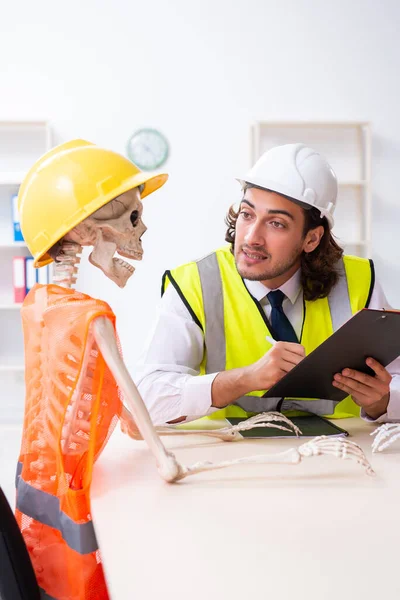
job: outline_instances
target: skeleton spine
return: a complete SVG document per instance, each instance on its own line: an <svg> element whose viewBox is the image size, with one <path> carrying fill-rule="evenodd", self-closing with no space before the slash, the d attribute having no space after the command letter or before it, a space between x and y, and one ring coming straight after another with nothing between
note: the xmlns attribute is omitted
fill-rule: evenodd
<svg viewBox="0 0 400 600"><path fill-rule="evenodd" d="M72 288L76 282L78 270L78 265L80 262L80 254L82 250L82 246L75 242L63 241L59 252L56 257L53 270L53 283L68 288Z"/></svg>

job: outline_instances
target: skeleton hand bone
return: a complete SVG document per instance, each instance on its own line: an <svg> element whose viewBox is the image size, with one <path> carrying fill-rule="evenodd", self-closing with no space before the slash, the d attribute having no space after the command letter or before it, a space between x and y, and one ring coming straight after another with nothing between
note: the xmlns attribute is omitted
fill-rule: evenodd
<svg viewBox="0 0 400 600"><path fill-rule="evenodd" d="M273 428L294 433L297 436L301 434L300 429L281 413L272 411L258 414L243 421L235 425L228 426L217 429L204 429L184 430L174 426L157 426L155 429L159 435L203 435L220 439L224 441L237 441L242 439L240 432L252 429L256 427L265 428ZM123 407L120 419L121 426L121 430L132 438L138 440L142 439L140 433L132 415L126 407ZM279 422L284 423L279 426Z"/></svg>
<svg viewBox="0 0 400 600"><path fill-rule="evenodd" d="M382 425L378 428L373 431L370 435L375 437L372 444L372 453L380 452L384 450L400 438L400 423L387 423Z"/></svg>
<svg viewBox="0 0 400 600"><path fill-rule="evenodd" d="M203 435L220 439L224 441L237 441L243 439L239 432L250 430L256 427L265 428L273 428L293 433L297 436L301 433L300 429L281 413L272 411L270 412L261 413L240 422L236 425L232 425L216 429L204 429L184 430L175 426L159 426L155 428L159 435ZM127 431L134 439L139 439ZM284 423L279 426L279 422Z"/></svg>
<svg viewBox="0 0 400 600"><path fill-rule="evenodd" d="M198 462L191 466L182 468L182 473L180 478L205 471L209 471L242 464L297 464L301 462L303 458L322 455L333 456L337 458L353 460L363 467L368 475L373 475L374 472L372 468L359 445L351 441L345 440L339 438L331 439L325 436L319 436L303 444L297 448L291 448L281 453L266 455L258 455L241 458L229 461L222 461L218 463L204 462Z"/></svg>

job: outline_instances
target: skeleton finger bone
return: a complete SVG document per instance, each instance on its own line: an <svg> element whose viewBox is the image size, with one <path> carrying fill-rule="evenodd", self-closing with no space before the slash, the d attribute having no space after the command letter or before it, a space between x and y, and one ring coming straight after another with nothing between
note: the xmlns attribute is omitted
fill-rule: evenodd
<svg viewBox="0 0 400 600"><path fill-rule="evenodd" d="M298 450L301 455L305 457L321 455L330 455L345 460L347 459L354 460L366 469L367 473L371 475L375 473L373 470L360 446L354 442L348 440L344 440L339 438L331 439L325 436L319 436L307 442L299 447Z"/></svg>
<svg viewBox="0 0 400 600"><path fill-rule="evenodd" d="M373 431L370 435L375 437L372 444L372 453L380 452L384 450L394 443L396 440L400 439L400 423L387 423L382 425L378 428Z"/></svg>

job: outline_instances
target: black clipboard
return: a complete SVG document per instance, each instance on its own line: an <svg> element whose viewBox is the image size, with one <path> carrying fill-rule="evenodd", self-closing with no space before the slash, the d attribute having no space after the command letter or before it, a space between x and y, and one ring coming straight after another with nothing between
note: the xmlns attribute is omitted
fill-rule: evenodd
<svg viewBox="0 0 400 600"><path fill-rule="evenodd" d="M372 375L373 371L365 363L366 358L373 357L385 367L400 355L400 311L394 311L363 309L357 313L343 325L331 336L306 357L279 381L267 391L264 397L293 397L323 399L339 401L346 397L347 393L333 386L332 382L334 374L341 372L346 367Z"/></svg>

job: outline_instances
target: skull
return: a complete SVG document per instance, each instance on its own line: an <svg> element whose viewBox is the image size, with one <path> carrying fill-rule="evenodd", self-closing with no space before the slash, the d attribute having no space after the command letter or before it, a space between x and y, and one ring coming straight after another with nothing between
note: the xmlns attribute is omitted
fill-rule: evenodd
<svg viewBox="0 0 400 600"><path fill-rule="evenodd" d="M91 263L102 270L104 274L122 288L134 271L134 267L119 257L113 257L117 251L120 256L141 261L143 253L141 238L147 228L141 218L143 208L140 198L140 188L134 188L117 197L96 211L68 233L65 237L65 241L75 242L83 246L95 246L89 257Z"/></svg>

